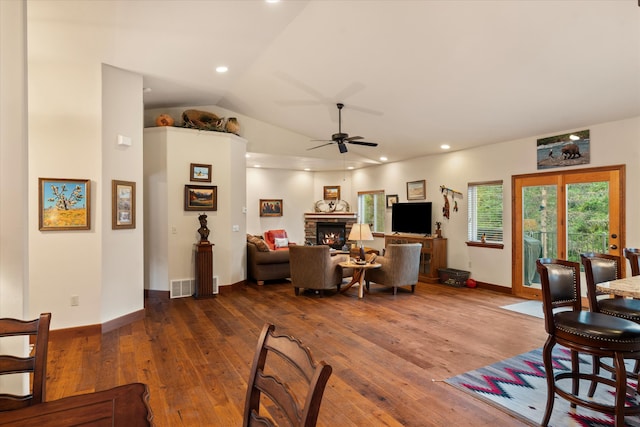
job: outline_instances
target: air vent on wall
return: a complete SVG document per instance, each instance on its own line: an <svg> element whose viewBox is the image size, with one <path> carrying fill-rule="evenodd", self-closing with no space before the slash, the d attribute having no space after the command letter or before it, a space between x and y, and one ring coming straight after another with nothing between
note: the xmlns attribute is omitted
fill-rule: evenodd
<svg viewBox="0 0 640 427"><path fill-rule="evenodd" d="M179 280L172 280L170 283L170 298L174 298L189 297L193 295L195 287L195 279L181 279Z"/></svg>

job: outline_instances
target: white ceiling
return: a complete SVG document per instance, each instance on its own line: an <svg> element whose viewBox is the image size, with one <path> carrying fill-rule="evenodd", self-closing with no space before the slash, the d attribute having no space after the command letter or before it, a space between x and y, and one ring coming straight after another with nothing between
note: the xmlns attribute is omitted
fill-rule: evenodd
<svg viewBox="0 0 640 427"><path fill-rule="evenodd" d="M440 145L446 142L454 150L568 130L578 130L586 126L640 115L640 8L636 0L575 0L421 1L417 0L285 1L271 5L263 0L205 1L110 1L115 8L114 19L90 17L92 1L77 15L79 20L107 20L99 23L116 29L115 66L143 73L145 85L153 90L144 94L145 108L180 106L216 105L309 137L286 145L268 141L249 141L248 150L264 161L264 166L291 168L305 162L317 169L339 169L348 162L363 166L385 156L392 162L441 152ZM327 139L338 131L336 102L344 102L342 131L380 144L375 148L349 145L349 154L340 155L335 145L307 151L318 144L309 139ZM216 74L214 67L225 64L230 68L225 75Z"/></svg>

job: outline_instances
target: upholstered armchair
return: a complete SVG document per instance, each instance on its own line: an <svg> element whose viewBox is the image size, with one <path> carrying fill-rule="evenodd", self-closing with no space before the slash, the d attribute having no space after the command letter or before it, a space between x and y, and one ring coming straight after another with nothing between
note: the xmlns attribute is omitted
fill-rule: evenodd
<svg viewBox="0 0 640 427"><path fill-rule="evenodd" d="M343 259L339 256L331 256L330 251L330 247L326 245L310 246L297 245L289 247L291 279L295 291L295 295L299 295L299 288L319 290L323 294L324 289L335 289L339 291L342 280L342 268L338 265Z"/></svg>
<svg viewBox="0 0 640 427"><path fill-rule="evenodd" d="M420 264L421 243L412 243L410 244L390 244L386 246L384 256L378 256L374 262L382 264L379 269L371 269L367 271L365 277L367 290L371 281L384 286L393 287L393 294L397 295L397 288L403 286L411 286L411 292L413 293L417 284Z"/></svg>

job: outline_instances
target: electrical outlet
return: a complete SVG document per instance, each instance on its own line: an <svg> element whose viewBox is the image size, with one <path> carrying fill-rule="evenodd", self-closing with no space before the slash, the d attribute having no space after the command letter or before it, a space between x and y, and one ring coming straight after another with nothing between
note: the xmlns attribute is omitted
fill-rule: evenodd
<svg viewBox="0 0 640 427"><path fill-rule="evenodd" d="M79 306L79 296L77 295L72 295L70 301L70 305L73 306Z"/></svg>

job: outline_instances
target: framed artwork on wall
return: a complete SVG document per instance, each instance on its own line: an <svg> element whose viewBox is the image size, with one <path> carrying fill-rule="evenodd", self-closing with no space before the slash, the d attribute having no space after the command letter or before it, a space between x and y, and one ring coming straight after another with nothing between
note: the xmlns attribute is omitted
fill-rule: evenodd
<svg viewBox="0 0 640 427"><path fill-rule="evenodd" d="M46 231L77 230L89 230L91 219L90 212L90 179L73 179L39 178L39 230Z"/></svg>
<svg viewBox="0 0 640 427"><path fill-rule="evenodd" d="M191 185L185 185L184 196L184 211L217 211L217 186Z"/></svg>
<svg viewBox="0 0 640 427"><path fill-rule="evenodd" d="M391 208L394 203L398 203L398 196L397 194L395 195L386 195L386 206L387 208Z"/></svg>
<svg viewBox="0 0 640 427"><path fill-rule="evenodd" d="M340 200L340 186L324 186L324 190L323 197L324 200Z"/></svg>
<svg viewBox="0 0 640 427"><path fill-rule="evenodd" d="M590 132L588 129L580 131L538 139L536 149L537 170L552 168L585 164L590 163Z"/></svg>
<svg viewBox="0 0 640 427"><path fill-rule="evenodd" d="M212 166L205 164L200 164L190 163L190 181L197 182L212 182L211 175L211 170Z"/></svg>
<svg viewBox="0 0 640 427"><path fill-rule="evenodd" d="M260 199L259 204L260 217L279 216L283 215L283 199Z"/></svg>
<svg viewBox="0 0 640 427"><path fill-rule="evenodd" d="M136 183L134 182L116 180L112 180L112 229L136 229Z"/></svg>
<svg viewBox="0 0 640 427"><path fill-rule="evenodd" d="M407 182L407 200L422 200L426 199L426 181L424 180L415 181Z"/></svg>

